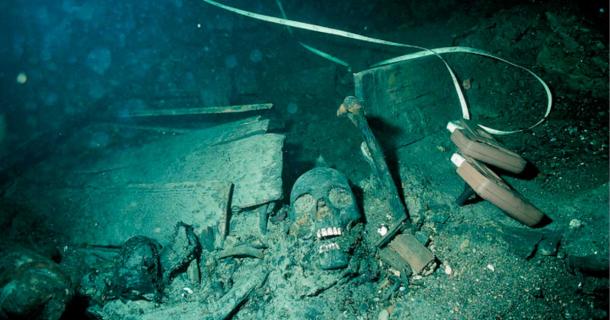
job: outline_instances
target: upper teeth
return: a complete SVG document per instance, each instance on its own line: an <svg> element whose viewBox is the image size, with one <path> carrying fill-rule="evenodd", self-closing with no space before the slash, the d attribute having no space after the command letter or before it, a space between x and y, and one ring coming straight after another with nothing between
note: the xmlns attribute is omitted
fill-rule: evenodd
<svg viewBox="0 0 610 320"><path fill-rule="evenodd" d="M333 227L329 227L327 228L323 228L318 230L317 233L317 237L318 239L327 237L332 236L337 236L342 234L342 230L341 228Z"/></svg>

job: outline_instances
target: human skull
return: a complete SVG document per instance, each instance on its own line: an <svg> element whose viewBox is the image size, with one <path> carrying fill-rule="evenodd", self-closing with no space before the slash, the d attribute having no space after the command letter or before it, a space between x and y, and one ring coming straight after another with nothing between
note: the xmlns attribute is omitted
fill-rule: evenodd
<svg viewBox="0 0 610 320"><path fill-rule="evenodd" d="M324 167L318 167L307 172L298 178L293 187L290 197L291 208L289 214L292 221L291 233L303 240L314 241L320 268L324 270L340 269L348 265L350 253L349 252L354 242L354 238L350 233L351 229L360 220L360 213L347 179L344 175L335 169Z"/></svg>

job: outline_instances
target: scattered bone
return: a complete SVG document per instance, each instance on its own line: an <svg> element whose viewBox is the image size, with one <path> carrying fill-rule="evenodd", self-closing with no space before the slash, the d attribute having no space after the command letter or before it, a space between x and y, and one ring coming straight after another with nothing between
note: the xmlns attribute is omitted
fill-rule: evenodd
<svg viewBox="0 0 610 320"><path fill-rule="evenodd" d="M453 272L452 268L448 264L444 266L444 271L446 275L451 275Z"/></svg>
<svg viewBox="0 0 610 320"><path fill-rule="evenodd" d="M236 257L240 258L249 257L261 259L265 258L261 249L257 249L248 245L240 245L235 247L226 249L220 252L219 257L221 259L232 257Z"/></svg>
<svg viewBox="0 0 610 320"><path fill-rule="evenodd" d="M187 269L187 275L190 282L194 284L200 284L201 282L201 270L200 268L198 259L193 259L190 263Z"/></svg>
<svg viewBox="0 0 610 320"><path fill-rule="evenodd" d="M233 315L238 312L240 307L245 303L257 288L261 288L266 282L269 273L261 268L258 268L251 273L243 276L226 294L216 301L211 301L204 305L199 301L181 304L166 308L161 308L145 314L141 316L141 320L172 319L176 318L176 315L180 315L180 319L185 320L206 320L229 319Z"/></svg>
<svg viewBox="0 0 610 320"><path fill-rule="evenodd" d="M383 225L381 225L377 230L377 231L382 237L386 235L388 233L388 229L387 226Z"/></svg>

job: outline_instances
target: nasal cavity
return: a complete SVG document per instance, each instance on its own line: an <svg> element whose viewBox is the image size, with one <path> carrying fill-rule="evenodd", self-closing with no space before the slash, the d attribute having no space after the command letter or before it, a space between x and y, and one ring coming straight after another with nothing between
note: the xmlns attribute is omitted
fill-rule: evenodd
<svg viewBox="0 0 610 320"><path fill-rule="evenodd" d="M317 210L320 210L327 207L327 205L324 199L319 199L317 203Z"/></svg>

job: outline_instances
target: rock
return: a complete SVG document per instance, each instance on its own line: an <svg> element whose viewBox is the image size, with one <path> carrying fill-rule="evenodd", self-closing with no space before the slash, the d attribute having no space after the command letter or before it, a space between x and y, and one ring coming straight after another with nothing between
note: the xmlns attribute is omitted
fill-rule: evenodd
<svg viewBox="0 0 610 320"><path fill-rule="evenodd" d="M198 259L201 253L202 249L197 236L194 232L193 227L184 223L180 222L177 224L170 244L164 247L160 254L161 265L163 268L163 278L165 283L168 284L179 272L185 272L191 261Z"/></svg>
<svg viewBox="0 0 610 320"><path fill-rule="evenodd" d="M142 236L136 236L127 240L124 244L115 263L111 288L111 293L114 297L132 300L137 300L141 299L150 300L152 296L157 298L163 289L162 274L162 270L159 255L160 246L155 240Z"/></svg>
<svg viewBox="0 0 610 320"><path fill-rule="evenodd" d="M388 320L389 318L389 311L388 313L387 309L382 309L379 313L377 319L380 320Z"/></svg>
<svg viewBox="0 0 610 320"><path fill-rule="evenodd" d="M45 320L52 320L59 319L62 315L68 302L72 299L74 293L70 279L62 270L59 265L47 258L27 249L16 247L3 252L0 264L0 319L33 318Z"/></svg>
<svg viewBox="0 0 610 320"><path fill-rule="evenodd" d="M609 217L608 216L608 184L603 185L580 196L573 202L580 204L578 208L573 208L574 215L578 215L579 227L575 228L570 227L564 235L562 249L565 253L570 267L576 271L594 274L607 275L609 263L608 232ZM577 224L570 222L570 226Z"/></svg>
<svg viewBox="0 0 610 320"><path fill-rule="evenodd" d="M541 255L546 256L553 256L557 255L561 239L561 234L555 233L547 233L538 245L538 251Z"/></svg>
<svg viewBox="0 0 610 320"><path fill-rule="evenodd" d="M572 229L577 229L583 226L583 222L578 219L572 219L569 224L569 228Z"/></svg>
<svg viewBox="0 0 610 320"><path fill-rule="evenodd" d="M537 246L544 236L542 232L519 228L506 227L501 229L501 235L503 240L508 244L511 251L516 255L524 259L529 259L536 253Z"/></svg>
<svg viewBox="0 0 610 320"><path fill-rule="evenodd" d="M446 275L450 275L454 272L453 271L450 265L446 264L445 263L443 270L444 268L444 272Z"/></svg>

